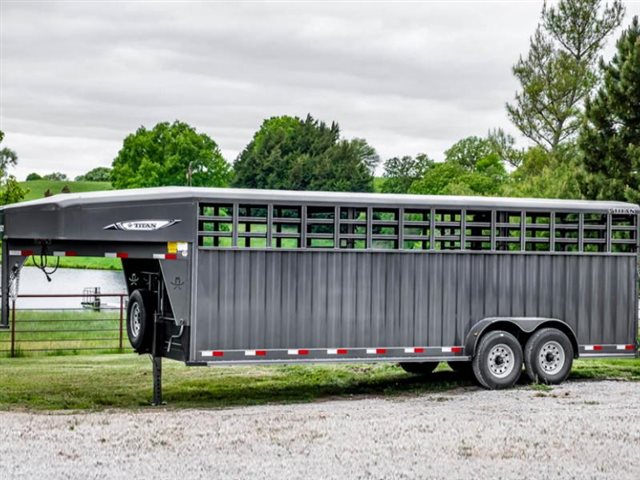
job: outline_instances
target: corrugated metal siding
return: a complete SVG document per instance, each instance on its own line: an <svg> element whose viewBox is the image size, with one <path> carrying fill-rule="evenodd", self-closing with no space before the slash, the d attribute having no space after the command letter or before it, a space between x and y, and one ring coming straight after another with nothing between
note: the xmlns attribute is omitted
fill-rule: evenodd
<svg viewBox="0 0 640 480"><path fill-rule="evenodd" d="M411 253L218 250L198 252L197 318L194 332L196 349L299 348L425 346L460 345L473 324L483 318L493 316L543 316L563 319L573 327L580 343L628 343L634 338L635 312L635 256L522 255L465 253Z"/></svg>

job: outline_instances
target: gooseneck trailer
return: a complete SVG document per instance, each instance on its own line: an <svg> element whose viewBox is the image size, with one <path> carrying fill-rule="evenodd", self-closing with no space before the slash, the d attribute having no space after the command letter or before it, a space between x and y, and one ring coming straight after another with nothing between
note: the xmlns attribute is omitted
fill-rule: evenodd
<svg viewBox="0 0 640 480"><path fill-rule="evenodd" d="M193 365L396 361L410 373L430 373L439 362L449 362L454 369L471 369L479 382L487 388L505 388L514 385L524 368L531 379L554 384L565 380L575 357L635 357L638 326L637 284L638 206L628 203L500 198L429 196L190 188L161 188L153 189L61 195L5 207L0 213L3 229L2 258L2 326L7 327L10 304L25 259L34 255L46 275L55 267L55 256L120 257L128 291L127 334L135 351L154 355L154 401L159 404L162 356Z"/></svg>

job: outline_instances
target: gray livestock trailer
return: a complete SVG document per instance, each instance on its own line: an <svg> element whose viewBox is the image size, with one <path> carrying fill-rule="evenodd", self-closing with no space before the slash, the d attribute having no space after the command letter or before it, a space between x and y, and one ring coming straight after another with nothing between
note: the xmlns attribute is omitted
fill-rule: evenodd
<svg viewBox="0 0 640 480"><path fill-rule="evenodd" d="M409 372L427 374L444 360L457 370L470 369L481 384L489 389L513 386L524 368L532 379L554 384L565 380L576 357L635 356L638 313L637 290L638 205L616 202L574 201L531 199L365 194L193 188L158 188L152 189L62 195L5 207L0 213L4 234L2 249L2 326L8 326L9 300L26 257L35 256L46 275L59 256L101 256L121 258L128 291L127 331L134 350L154 355L154 401L160 402L161 357L168 357L191 365L395 361Z"/></svg>

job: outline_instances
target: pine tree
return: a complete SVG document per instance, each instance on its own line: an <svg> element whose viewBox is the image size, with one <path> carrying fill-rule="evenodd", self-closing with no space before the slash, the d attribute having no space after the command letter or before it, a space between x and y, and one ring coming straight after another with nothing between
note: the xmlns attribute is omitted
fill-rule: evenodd
<svg viewBox="0 0 640 480"><path fill-rule="evenodd" d="M515 94L515 102L507 105L507 112L514 125L528 138L547 151L554 152L562 142L574 138L579 127L583 100L591 92L597 81L596 69L597 61L607 37L619 26L624 14L624 8L620 0L614 0L610 6L601 0L562 0L554 6L544 6L540 22L530 41L530 49L527 56L520 58L513 68L513 73L521 85L521 90Z"/></svg>
<svg viewBox="0 0 640 480"><path fill-rule="evenodd" d="M586 117L580 133L579 143L586 172L580 179L580 189L587 198L599 199L623 200L640 203L640 28L637 15L617 43L617 52L609 65L601 61L600 66L603 76L602 84L595 96L586 102Z"/></svg>

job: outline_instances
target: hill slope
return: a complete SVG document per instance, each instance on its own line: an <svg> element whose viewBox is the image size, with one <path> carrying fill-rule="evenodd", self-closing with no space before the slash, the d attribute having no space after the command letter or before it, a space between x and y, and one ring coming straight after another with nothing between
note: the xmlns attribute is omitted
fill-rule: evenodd
<svg viewBox="0 0 640 480"><path fill-rule="evenodd" d="M114 189L109 182L86 182L64 181L37 180L33 181L20 182L21 187L29 190L24 200L32 200L39 199L44 197L44 192L48 189L54 194L62 193L61 192L65 185L68 187L71 193L75 193L93 191L101 191Z"/></svg>
<svg viewBox="0 0 640 480"><path fill-rule="evenodd" d="M110 190L114 187L108 182L86 182L64 181L37 180L31 181L20 182L21 187L28 190L25 201L44 198L44 192L48 189L54 194L59 194L66 184L72 194L73 193ZM119 259L103 258L94 258L66 257L64 258L51 259L52 265L59 261L60 267L69 268L92 269L100 269L121 270L121 262ZM27 266L33 266L33 259L31 256L26 263Z"/></svg>

